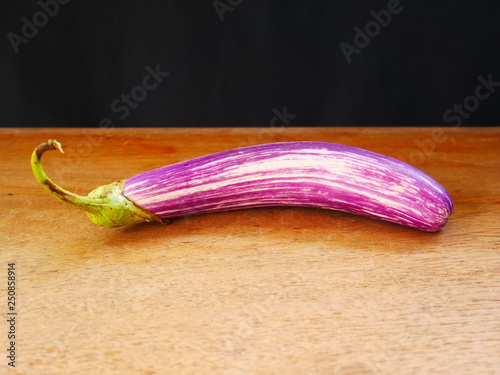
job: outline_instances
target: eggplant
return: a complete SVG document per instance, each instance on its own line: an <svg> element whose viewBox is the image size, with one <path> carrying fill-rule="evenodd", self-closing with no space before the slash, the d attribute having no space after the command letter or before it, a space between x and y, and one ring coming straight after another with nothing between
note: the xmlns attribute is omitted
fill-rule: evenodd
<svg viewBox="0 0 500 375"><path fill-rule="evenodd" d="M33 151L31 162L35 178L53 195L65 202L85 210L93 223L108 227L116 227L147 221L167 222L171 218L222 211L273 206L293 206L337 210L394 223L428 232L438 231L445 225L454 208L450 195L439 183L422 171L399 160L359 148L340 144L308 141L269 143L228 150L169 165L99 187L84 197L69 192L54 184L45 174L41 165L41 156L45 151L58 149L62 152L61 144L55 140L48 140Z"/></svg>

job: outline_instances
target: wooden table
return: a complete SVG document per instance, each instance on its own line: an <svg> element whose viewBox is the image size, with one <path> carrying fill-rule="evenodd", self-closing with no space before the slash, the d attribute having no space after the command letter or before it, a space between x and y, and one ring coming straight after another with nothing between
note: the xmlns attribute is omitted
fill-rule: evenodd
<svg viewBox="0 0 500 375"><path fill-rule="evenodd" d="M1 374L371 374L500 374L500 128L319 128L164 129L0 129L1 178L0 187L2 246L1 255ZM44 156L44 168L57 184L82 195L98 186L170 163L234 147L274 141L313 140L334 142L357 146L408 161L431 175L451 192L456 210L442 232L429 233L334 211L299 208L266 208L201 215L174 221L171 225L149 224L113 229L99 227L89 222L84 213L58 202L37 184L28 165L32 149L49 138L55 138L65 145L66 154L51 152ZM16 368L10 368L5 354L8 347L7 272L9 262L15 262L16 284Z"/></svg>

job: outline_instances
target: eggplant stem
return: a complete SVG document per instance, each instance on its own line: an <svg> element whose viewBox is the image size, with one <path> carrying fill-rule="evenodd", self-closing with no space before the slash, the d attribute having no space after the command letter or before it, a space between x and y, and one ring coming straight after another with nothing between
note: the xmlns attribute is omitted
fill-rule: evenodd
<svg viewBox="0 0 500 375"><path fill-rule="evenodd" d="M81 209L85 211L92 222L105 227L116 227L141 222L158 221L164 223L161 219L154 214L138 206L122 195L124 181L117 181L107 185L101 186L94 190L87 196L81 196L68 191L55 184L46 174L43 169L41 163L41 157L46 151L59 150L62 154L64 152L60 143L54 139L51 139L39 145L33 152L31 158L31 165L34 175L37 180L48 192L59 200L63 202Z"/></svg>
<svg viewBox="0 0 500 375"><path fill-rule="evenodd" d="M46 174L41 165L41 156L47 151L58 149L62 153L64 153L62 146L59 142L53 139L51 139L46 142L39 145L32 154L31 161L32 170L37 180L47 191L58 199L66 203L77 207L87 212L94 213L98 212L99 208L99 202L96 200L89 197L77 195L62 188L53 182Z"/></svg>

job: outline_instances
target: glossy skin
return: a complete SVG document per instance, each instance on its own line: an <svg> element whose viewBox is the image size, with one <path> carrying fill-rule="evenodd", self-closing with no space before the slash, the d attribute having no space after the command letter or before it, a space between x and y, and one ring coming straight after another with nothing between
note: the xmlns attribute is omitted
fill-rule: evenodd
<svg viewBox="0 0 500 375"><path fill-rule="evenodd" d="M453 211L453 202L445 189L427 174L401 161L362 149L344 145L320 142L285 142L252 146L225 151L170 165L139 174L124 181L123 195L140 207L162 218L172 218L181 216L221 211L269 206L299 206L338 210L404 225L426 231L436 231L442 228Z"/></svg>

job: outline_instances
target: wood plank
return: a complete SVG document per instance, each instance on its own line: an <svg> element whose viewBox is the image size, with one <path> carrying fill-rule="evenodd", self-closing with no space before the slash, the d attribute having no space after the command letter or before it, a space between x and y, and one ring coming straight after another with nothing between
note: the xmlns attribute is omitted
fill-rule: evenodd
<svg viewBox="0 0 500 375"><path fill-rule="evenodd" d="M7 348L7 262L16 262L17 294L16 368L7 373L7 359L3 356L0 373L27 374L343 374L497 374L500 367L500 147L500 128L346 128L86 129L0 129L1 174L0 195L3 248L0 253L2 309L2 348ZM112 229L99 227L87 221L86 215L53 199L36 183L28 163L33 148L49 138L57 138L67 149L64 155L54 152L43 155L46 173L66 189L83 195L100 185L167 164L218 151L257 143L306 140L327 141L362 147L415 164L446 187L455 201L455 212L442 232L429 233L343 213L303 208L267 208L216 213L175 220L171 225L148 224Z"/></svg>

